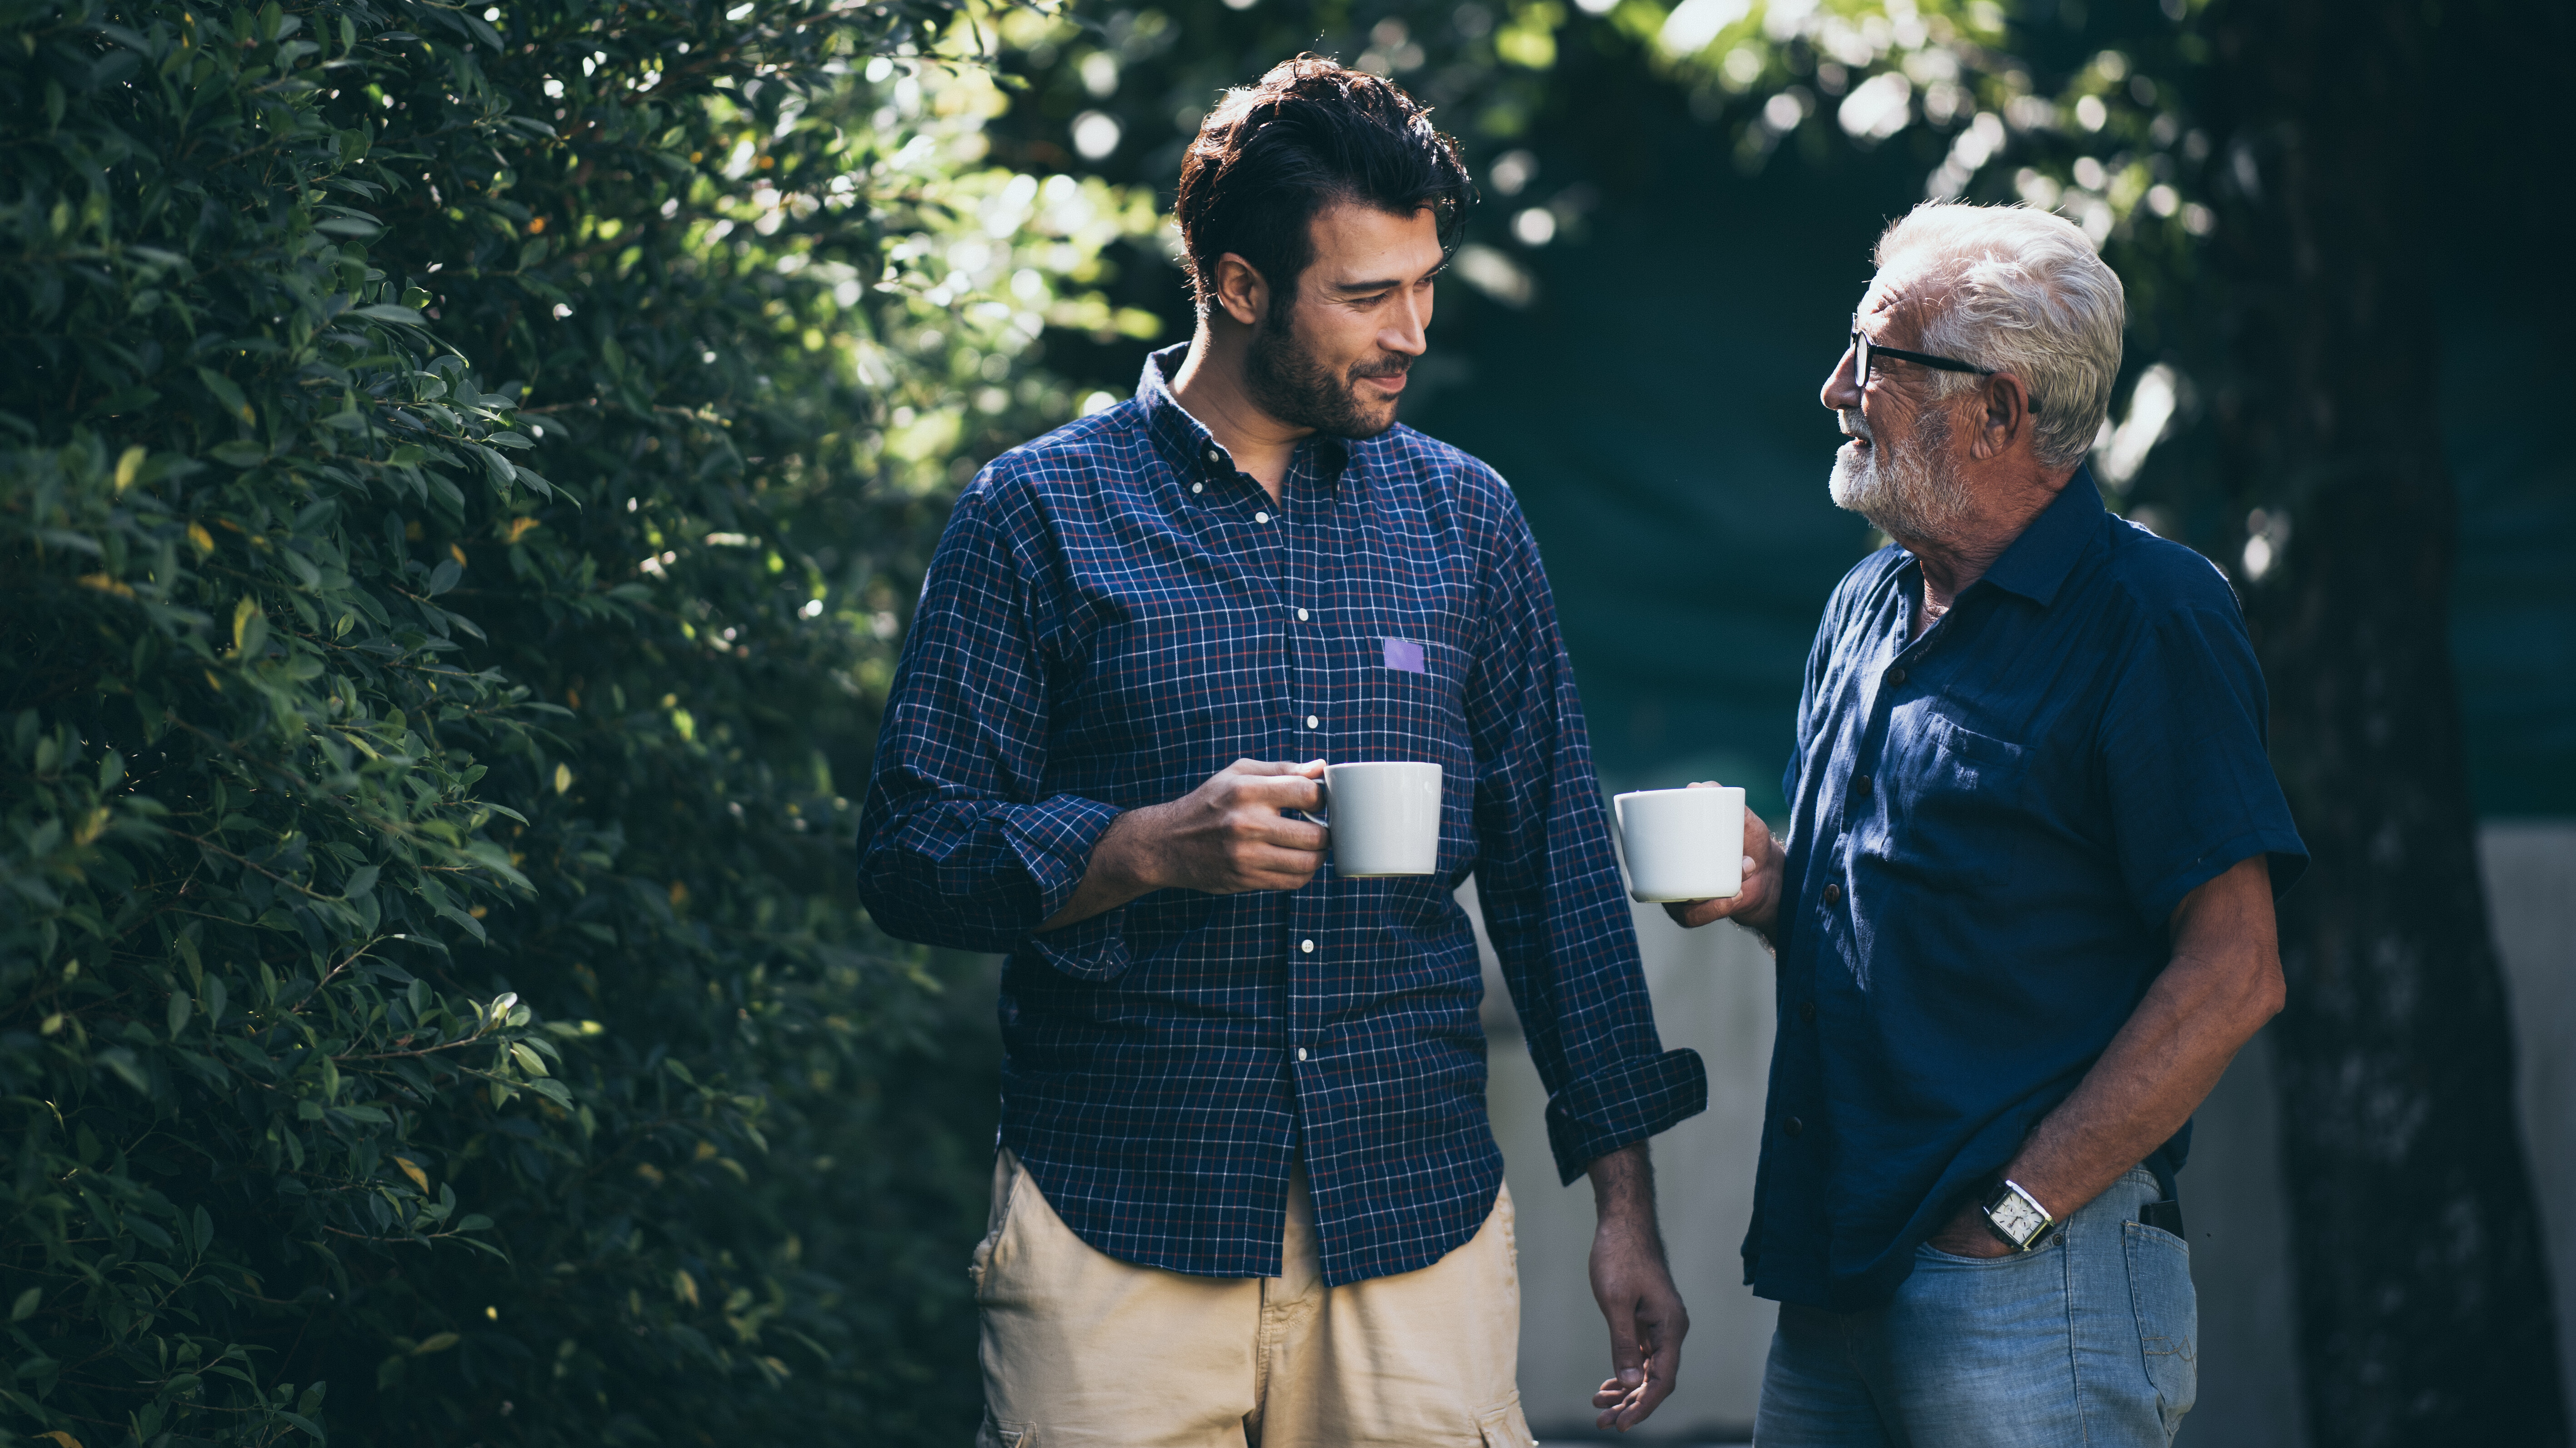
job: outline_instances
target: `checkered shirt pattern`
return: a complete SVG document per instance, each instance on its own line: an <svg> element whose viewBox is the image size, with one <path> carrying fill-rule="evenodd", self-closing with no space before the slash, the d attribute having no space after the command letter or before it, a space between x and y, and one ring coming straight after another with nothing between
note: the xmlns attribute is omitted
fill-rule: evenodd
<svg viewBox="0 0 2576 1448"><path fill-rule="evenodd" d="M1575 691L1534 540L1503 480L1475 459L1402 426L1368 441L1301 444L1277 504L1168 393L1177 347L1149 359L1137 397L993 460L960 501L935 555L892 690L861 828L861 894L878 923L901 938L1009 955L999 1007L1005 1046L1001 1132L1062 1218L1093 1247L1133 1263L1222 1278L1278 1275L1291 1164L1304 1157L1329 1283L1417 1270L1471 1238L1490 1212L1503 1166L1486 1117L1480 969L1471 926L1451 893L1471 874L1549 1101L1546 1125L1562 1177L1705 1108L1705 1074L1697 1054L1659 1044ZM1093 845L1119 811L1177 799L1237 758L1298 759L1436 761L1445 781L1437 876L1341 879L1327 863L1304 889L1219 896L1172 889L1046 934L1033 933L1074 895Z"/></svg>

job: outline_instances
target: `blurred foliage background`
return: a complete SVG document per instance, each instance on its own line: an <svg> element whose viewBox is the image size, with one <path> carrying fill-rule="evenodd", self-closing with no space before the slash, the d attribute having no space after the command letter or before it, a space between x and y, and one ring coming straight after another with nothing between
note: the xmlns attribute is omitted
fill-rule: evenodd
<svg viewBox="0 0 2576 1448"><path fill-rule="evenodd" d="M2306 0L1194 0L1042 6L839 0L324 0L251 9L162 0L0 0L0 335L0 1142L0 1302L9 1312L0 1442L367 1442L965 1441L976 1412L964 1256L981 1226L993 1069L977 971L873 932L849 890L850 809L893 656L948 501L985 458L1129 390L1146 350L1186 337L1190 316L1160 212L1186 138L1220 91L1305 48L1401 78L1463 139L1483 192L1406 416L1503 467L1546 546L1609 776L1715 773L1770 793L1817 604L1870 536L1822 497L1832 420L1815 405L1882 220L1929 193L2058 207L2092 234L2132 289L2131 362L2095 468L2114 504L2287 599L2314 499L2238 444L2230 421L2274 405L2243 338L2292 293L2250 261L2279 230L2284 122L2242 101L2248 27ZM2523 679L2576 646L2539 545L2560 488L2535 436L2484 463L2488 558L2461 598L2535 642L2464 653L2480 793L2576 810L2576 733ZM2515 93L2453 90L2434 116L2443 196L2508 197ZM2464 3L2410 34L2452 80L2492 63L2511 8ZM2312 1402L2362 1380L2385 1343L2311 1365ZM2514 1366L2510 1313L2444 1350ZM2500 268L2524 257L2501 224L2482 243Z"/></svg>
<svg viewBox="0 0 2576 1448"><path fill-rule="evenodd" d="M850 898L850 804L905 605L954 487L999 448L1073 415L1079 398L1038 357L1043 332L1114 330L1103 248L1153 224L1150 196L991 163L982 129L1007 103L946 5L324 4L237 9L174 3L13 5L0 24L7 149L0 403L0 894L0 1303L9 1311L0 1441L267 1443L328 1430L348 1441L635 1442L813 1439L864 1421L877 1441L955 1441L973 1415L960 1241L980 1222L990 1116L981 1023L955 1021L925 960L873 933Z"/></svg>

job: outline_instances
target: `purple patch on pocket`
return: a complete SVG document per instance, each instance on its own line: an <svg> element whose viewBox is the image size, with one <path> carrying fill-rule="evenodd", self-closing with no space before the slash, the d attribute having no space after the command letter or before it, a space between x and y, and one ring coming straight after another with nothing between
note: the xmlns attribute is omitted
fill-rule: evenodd
<svg viewBox="0 0 2576 1448"><path fill-rule="evenodd" d="M1385 668L1419 674L1426 672L1424 650L1422 643L1400 638L1386 637L1382 639Z"/></svg>

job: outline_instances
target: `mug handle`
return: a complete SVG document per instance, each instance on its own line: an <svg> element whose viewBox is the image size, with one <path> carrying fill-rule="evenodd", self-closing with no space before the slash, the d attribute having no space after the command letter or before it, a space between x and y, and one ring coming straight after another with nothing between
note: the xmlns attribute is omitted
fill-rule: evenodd
<svg viewBox="0 0 2576 1448"><path fill-rule="evenodd" d="M1314 781L1318 789L1319 801L1314 811L1295 811L1297 815L1327 830L1328 835L1331 827L1329 816L1329 790L1326 780L1319 778Z"/></svg>

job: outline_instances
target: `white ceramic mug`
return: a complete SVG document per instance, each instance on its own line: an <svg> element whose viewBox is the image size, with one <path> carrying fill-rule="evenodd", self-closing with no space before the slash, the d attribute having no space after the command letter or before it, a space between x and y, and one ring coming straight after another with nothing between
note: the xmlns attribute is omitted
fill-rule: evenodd
<svg viewBox="0 0 2576 1448"><path fill-rule="evenodd" d="M1740 894L1745 824L1745 790L1736 786L1642 791L1617 795L1614 804L1634 901L1658 903L1730 898Z"/></svg>
<svg viewBox="0 0 2576 1448"><path fill-rule="evenodd" d="M1328 764L1323 782L1324 800L1315 820L1329 830L1335 873L1344 878L1427 875L1436 873L1440 841L1442 770L1438 763L1388 762Z"/></svg>

